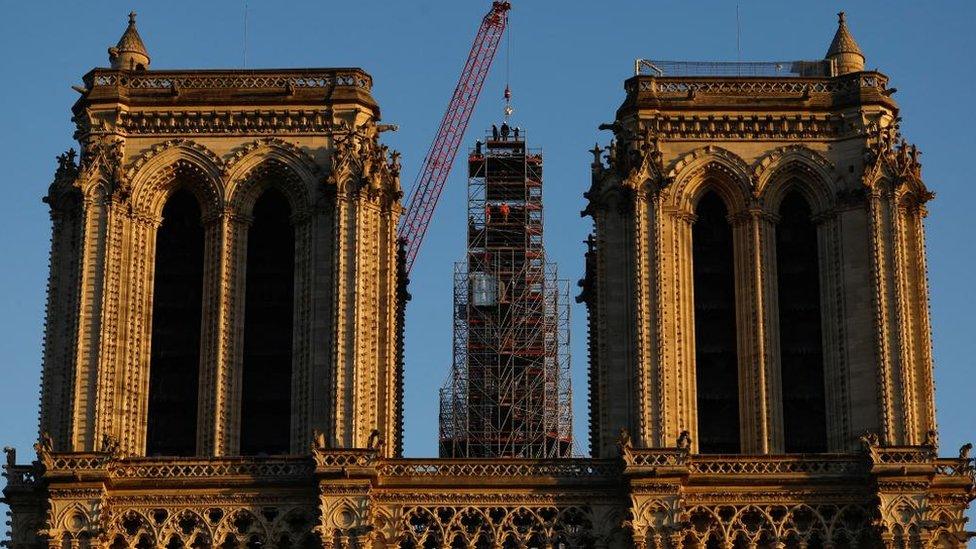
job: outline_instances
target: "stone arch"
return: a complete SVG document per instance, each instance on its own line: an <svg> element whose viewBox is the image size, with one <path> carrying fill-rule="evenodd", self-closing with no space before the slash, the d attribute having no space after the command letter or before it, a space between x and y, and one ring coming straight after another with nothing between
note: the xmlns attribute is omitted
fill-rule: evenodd
<svg viewBox="0 0 976 549"><path fill-rule="evenodd" d="M182 541L184 547L190 547L195 539L199 536L213 540L215 531L204 517L197 510L185 508L177 512L170 514L159 530L158 538L167 543L175 536Z"/></svg>
<svg viewBox="0 0 976 549"><path fill-rule="evenodd" d="M726 149L710 145L687 153L678 159L665 178L674 182L666 191L665 201L681 211L692 214L698 201L708 190L714 190L724 202L729 213L733 215L746 209L751 201L750 179L748 166L742 158Z"/></svg>
<svg viewBox="0 0 976 549"><path fill-rule="evenodd" d="M155 146L135 159L125 173L125 179L133 208L158 219L168 197L182 185L186 185L198 200L204 219L218 215L222 211L224 194L221 181L223 163L211 150L188 139L175 139Z"/></svg>
<svg viewBox="0 0 976 549"><path fill-rule="evenodd" d="M286 199L294 217L299 218L305 215L310 211L313 200L315 186L314 179L303 177L290 166L273 157L261 161L239 179L230 183L228 205L231 211L246 218L251 218L256 201L270 188L274 188L282 192Z"/></svg>
<svg viewBox="0 0 976 549"><path fill-rule="evenodd" d="M916 177L911 176L901 177L897 185L894 186L894 191L897 202L901 205L917 207L923 205L936 196L933 192L929 190L921 180Z"/></svg>
<svg viewBox="0 0 976 549"><path fill-rule="evenodd" d="M153 521L143 513L133 509L128 509L115 517L111 527L111 536L114 543L118 542L120 538L124 542L126 547L135 547L140 539L147 539L151 546L155 546L155 540L159 538L159 533Z"/></svg>
<svg viewBox="0 0 976 549"><path fill-rule="evenodd" d="M271 530L263 517L249 509L240 508L227 512L217 527L213 529L213 544L215 548L232 540L243 548L250 541L255 540L266 544L271 537Z"/></svg>
<svg viewBox="0 0 976 549"><path fill-rule="evenodd" d="M70 192L60 195L56 200L50 203L52 207L62 207L66 205L69 200L76 199L85 203L91 203L102 204L109 200L112 194L112 184L106 178L97 178L94 183L87 186L83 189L79 188L74 189L77 192Z"/></svg>
<svg viewBox="0 0 976 549"><path fill-rule="evenodd" d="M802 539L807 539L813 534L819 532L827 533L832 527L832 522L826 520L820 510L806 503L800 503L790 508L776 532L777 536L784 538L792 534Z"/></svg>
<svg viewBox="0 0 976 549"><path fill-rule="evenodd" d="M241 215L250 216L255 202L266 189L278 182L276 186L284 193L288 200L294 216L300 216L306 214L314 204L320 168L310 155L295 145L276 138L265 138L246 144L235 151L225 170L228 187L227 191L228 201L233 211Z"/></svg>
<svg viewBox="0 0 976 549"><path fill-rule="evenodd" d="M84 532L89 532L94 528L97 522L97 512L87 507L81 503L76 502L65 509L61 512L58 518L58 529L73 536L77 536Z"/></svg>
<svg viewBox="0 0 976 549"><path fill-rule="evenodd" d="M821 215L834 207L835 195L831 187L836 175L835 166L819 153L803 145L792 145L773 150L760 158L755 162L753 170L753 181L755 181L755 194L762 202L767 211L776 214L783 199L791 190L796 189L803 195L809 205L814 216Z"/></svg>
<svg viewBox="0 0 976 549"><path fill-rule="evenodd" d="M854 540L862 536L869 531L868 525L871 521L871 513L861 506L856 504L846 504L834 508L831 518L822 518L825 524L826 537L833 540L843 537L849 540Z"/></svg>

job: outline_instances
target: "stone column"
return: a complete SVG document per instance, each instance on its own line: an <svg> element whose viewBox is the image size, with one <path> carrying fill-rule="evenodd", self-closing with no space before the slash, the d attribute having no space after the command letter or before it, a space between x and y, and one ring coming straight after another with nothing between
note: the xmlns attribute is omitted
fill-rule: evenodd
<svg viewBox="0 0 976 549"><path fill-rule="evenodd" d="M847 328L844 295L839 220L836 211L816 213L813 219L817 226L821 321L825 385L827 449L834 452L848 451L850 443L854 438L850 425L849 402L849 373L847 369Z"/></svg>
<svg viewBox="0 0 976 549"><path fill-rule="evenodd" d="M311 428L326 434L332 443L332 430L335 424L335 407L333 403L334 395L324 396L324 390L331 388L332 394L337 394L334 383L336 373L334 357L335 347L335 324L337 319L334 313L336 274L336 209L336 202L333 196L320 199L326 204L313 209L309 220L312 243L310 251L312 255L310 311L311 347L310 381L312 396L309 409Z"/></svg>
<svg viewBox="0 0 976 549"><path fill-rule="evenodd" d="M924 220L927 215L927 210L924 203L930 196L919 197L907 209L907 214L904 222L909 234L910 253L909 264L914 267L913 278L914 298L909 301L914 306L916 349L917 384L918 397L917 401L919 428L923 437L928 431L936 429L936 419L934 393L931 322Z"/></svg>
<svg viewBox="0 0 976 549"><path fill-rule="evenodd" d="M127 265L126 290L126 318L121 335L123 349L115 391L119 394L114 405L119 417L115 428L122 450L137 455L144 454L146 437L146 412L148 405L148 389L153 303L153 274L155 259L156 235L161 219L146 212L131 211L129 215L126 258L122 264Z"/></svg>
<svg viewBox="0 0 976 549"><path fill-rule="evenodd" d="M312 382L313 339L313 259L315 255L315 245L313 217L309 215L293 218L295 244L293 329L292 384L292 414L290 444L292 453L301 453L306 451L312 439L312 404L318 387Z"/></svg>
<svg viewBox="0 0 976 549"><path fill-rule="evenodd" d="M873 281L872 288L873 292L875 345L877 359L878 389L880 408L880 436L883 445L893 445L902 443L903 420L899 410L904 410L904 404L899 397L897 372L897 343L890 334L892 315L891 306L894 296L893 282L891 278L891 214L889 194L881 188L886 182L876 182L869 192L869 229L870 233Z"/></svg>
<svg viewBox="0 0 976 549"><path fill-rule="evenodd" d="M592 421L596 428L592 437L594 454L601 457L616 456L616 442L620 429L626 429L634 435L637 431L637 407L635 400L644 399L639 390L632 337L635 321L633 301L626 297L634 295L635 276L633 245L634 230L630 215L624 215L631 210L627 197L615 183L613 188L600 197L592 197L588 212L594 219L596 243L595 274L596 309L591 313L591 330L596 331L592 336L597 342L595 367L591 374L591 398L598 403L597 417Z"/></svg>
<svg viewBox="0 0 976 549"><path fill-rule="evenodd" d="M660 261L661 281L660 348L658 352L659 360L667 364L668 372L676 381L667 392L669 400L675 404L673 427L677 432L688 429L697 450L697 388L695 358L694 291L692 252L692 227L696 219L693 213L674 209L661 212L661 244ZM676 440L678 432L665 433L664 446L672 446Z"/></svg>
<svg viewBox="0 0 976 549"><path fill-rule="evenodd" d="M49 274L46 303L43 366L41 384L41 406L40 431L49 433L57 444L69 444L70 438L72 400L71 395L73 374L76 364L78 309L78 279L80 268L80 257L82 253L83 223L86 209L81 200L80 193L74 190L74 195L66 198L49 196L46 200L51 208L52 234L49 258Z"/></svg>
<svg viewBox="0 0 976 549"><path fill-rule="evenodd" d="M349 424L355 414L349 405L353 402L354 370L355 356L349 347L355 344L356 335L354 317L356 310L355 260L356 256L356 212L354 198L346 189L340 189L336 201L335 267L334 300L335 320L331 360L332 370L328 386L332 387L330 398L331 423L325 431L330 447L353 447L353 435Z"/></svg>
<svg viewBox="0 0 976 549"><path fill-rule="evenodd" d="M210 456L234 455L239 453L239 420L240 386L245 271L247 242L247 229L250 219L229 208L205 221L203 320L201 346L200 386L198 421L198 453Z"/></svg>
<svg viewBox="0 0 976 549"><path fill-rule="evenodd" d="M84 207L85 213L81 258L80 286L79 303L80 307L75 365L71 386L74 392L69 399L73 406L70 415L63 419L68 440L55 441L55 450L78 451L92 450L93 438L92 432L96 397L96 372L99 359L101 328L103 317L104 278L106 263L106 235L108 230L109 206L108 190L100 184L94 187L85 199Z"/></svg>
<svg viewBox="0 0 976 549"><path fill-rule="evenodd" d="M929 317L929 302L924 244L924 228L923 223L925 198L910 194L898 198L894 225L895 275L897 291L898 336L902 385L906 409L905 444L922 444L930 430L936 427L933 399L931 336Z"/></svg>
<svg viewBox="0 0 976 549"><path fill-rule="evenodd" d="M764 240L768 240L769 223L758 206L744 211L730 213L729 219L733 233L737 342L741 445L742 453L763 454L770 452L770 389L766 297L764 289L767 283L764 268Z"/></svg>
<svg viewBox="0 0 976 549"><path fill-rule="evenodd" d="M103 434L117 435L122 406L118 398L118 385L123 381L126 368L125 353L127 342L123 340L129 317L139 313L130 306L128 261L132 248L132 228L127 211L129 205L120 192L113 192L106 201L107 210L101 285L101 317L98 323L97 355L89 366L97 370L88 372L88 380L95 385L80 391L86 393L88 408L83 446L88 451L99 450Z"/></svg>
<svg viewBox="0 0 976 549"><path fill-rule="evenodd" d="M628 274L632 279L632 293L620 297L628 300L633 322L632 334L629 334L632 348L631 366L635 383L633 389L633 440L637 447L656 447L662 445L660 420L664 417L661 403L663 396L659 382L663 378L657 370L660 366L660 361L656 360L653 343L657 318L653 307L656 302L653 277L655 228L652 202L637 181L630 181L628 189L628 202L622 205L629 222L630 239L633 245L628 249L631 256Z"/></svg>
<svg viewBox="0 0 976 549"><path fill-rule="evenodd" d="M758 210L752 213L754 228L757 232L756 269L756 280L759 285L756 289L757 307L761 321L762 338L760 342L763 359L762 364L765 383L765 393L759 397L764 400L766 453L784 453L784 434L782 392L782 368L779 341L780 334L776 242L776 225L779 217L762 210Z"/></svg>
<svg viewBox="0 0 976 549"><path fill-rule="evenodd" d="M398 422L401 393L397 384L399 379L397 368L399 338L397 326L400 289L398 282L399 271L397 266L399 251L397 226L400 215L400 206L396 200L391 200L389 196L380 197L380 205L377 229L378 254L377 263L377 295L379 299L377 315L379 324L377 332L380 367L380 376L377 381L377 396L382 407L379 411L378 425L385 439L385 447L381 452L388 457L392 457L396 448L401 447L398 438L401 434Z"/></svg>

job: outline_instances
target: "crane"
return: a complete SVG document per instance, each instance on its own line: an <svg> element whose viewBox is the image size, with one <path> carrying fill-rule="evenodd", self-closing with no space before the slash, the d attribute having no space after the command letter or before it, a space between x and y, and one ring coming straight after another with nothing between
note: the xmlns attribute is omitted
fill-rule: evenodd
<svg viewBox="0 0 976 549"><path fill-rule="evenodd" d="M400 221L399 236L406 241L405 252L405 270L409 273L425 236L434 210L449 174L489 70L507 25L510 1L494 0L491 9L484 17L450 102L409 196L406 210Z"/></svg>

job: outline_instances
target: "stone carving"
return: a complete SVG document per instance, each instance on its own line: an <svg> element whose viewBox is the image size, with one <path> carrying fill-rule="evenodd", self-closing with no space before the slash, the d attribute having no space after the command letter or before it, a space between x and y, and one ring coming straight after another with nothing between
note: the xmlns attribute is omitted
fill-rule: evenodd
<svg viewBox="0 0 976 549"><path fill-rule="evenodd" d="M66 180L71 180L78 176L79 168L75 160L77 154L73 147L68 150L57 157L58 167L56 171L55 178L57 180L65 179Z"/></svg>
<svg viewBox="0 0 976 549"><path fill-rule="evenodd" d="M45 462L49 459L51 454L54 450L54 443L52 437L46 432L42 432L39 437L39 441L34 444L34 448L39 460Z"/></svg>
<svg viewBox="0 0 976 549"><path fill-rule="evenodd" d="M109 455L116 459L120 459L125 455L118 438L110 434L104 433L102 438L100 451Z"/></svg>
<svg viewBox="0 0 976 549"><path fill-rule="evenodd" d="M625 456L630 450L633 447L631 437L627 429L621 427L617 440L617 446L619 450L621 456Z"/></svg>
<svg viewBox="0 0 976 549"><path fill-rule="evenodd" d="M887 179L893 180L900 192L911 196L915 204L920 206L934 198L935 194L927 189L921 179L920 152L915 145L911 145L902 137L897 121L884 126L874 121L868 127L866 144L863 155L865 170L862 180L864 185L870 188L875 186L881 181Z"/></svg>
<svg viewBox="0 0 976 549"><path fill-rule="evenodd" d="M399 154L390 152L387 147L378 142L374 125L365 125L347 129L337 137L332 159L332 167L327 180L330 185L334 185L342 192L363 192L372 199L384 196L388 199L398 200L402 195L397 175L399 171ZM352 183L352 187L346 188L348 183Z"/></svg>
<svg viewBox="0 0 976 549"><path fill-rule="evenodd" d="M376 529L386 546L427 547L459 546L464 547L499 547L506 546L529 547L587 547L593 544L596 533L595 517L592 509L582 506L504 506L487 509L474 506L403 506L381 512L381 527Z"/></svg>
<svg viewBox="0 0 976 549"><path fill-rule="evenodd" d="M690 451L693 441L688 430L682 430L677 439L676 443L676 447L681 450Z"/></svg>
<svg viewBox="0 0 976 549"><path fill-rule="evenodd" d="M142 506L125 510L111 519L107 539L124 547L160 546L203 547L251 547L256 546L299 547L316 539L313 531L315 510L308 506L290 504L285 501L275 502L271 505L251 504L222 504L201 499L169 506Z"/></svg>
<svg viewBox="0 0 976 549"><path fill-rule="evenodd" d="M177 138L161 142L153 145L130 161L124 173L127 182L131 182L139 171L152 159L160 156L167 151L181 149L193 153L218 170L222 170L225 162L208 148L196 141L185 138Z"/></svg>
<svg viewBox="0 0 976 549"><path fill-rule="evenodd" d="M959 451L959 459L962 459L966 460L970 459L970 454L973 447L973 443L967 443L962 445Z"/></svg>
<svg viewBox="0 0 976 549"><path fill-rule="evenodd" d="M288 157L303 166L313 174L318 174L321 170L319 165L309 153L290 142L276 137L265 137L247 143L234 149L225 162L223 168L225 174L230 174L241 161L256 151L263 149L281 156Z"/></svg>

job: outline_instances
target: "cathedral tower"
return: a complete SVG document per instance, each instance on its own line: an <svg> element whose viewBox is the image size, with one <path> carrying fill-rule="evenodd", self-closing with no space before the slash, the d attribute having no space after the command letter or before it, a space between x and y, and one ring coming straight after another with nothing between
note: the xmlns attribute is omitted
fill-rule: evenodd
<svg viewBox="0 0 976 549"><path fill-rule="evenodd" d="M864 70L864 57L842 14L825 60L763 63L699 63L637 60L636 75L625 82L626 97L613 122L600 127L614 131L610 146L593 148L592 181L584 214L594 220L581 299L589 305L591 448L593 456L615 456L626 446L638 462L666 447L684 448L692 462L714 461L706 470L727 473L721 489L697 491L694 473L674 500L662 487L660 471L630 483L635 543L644 539L658 547L688 546L684 534L664 543L676 526L657 514L682 498L708 502L691 528L708 534L695 539L731 547L737 526L721 515L750 512L727 495L750 490L789 470L768 466L774 460L868 452L874 465L868 494L880 504L871 514L875 532L851 524L845 543L917 546L933 539L954 547L966 536L951 531L964 523L961 503L973 497L939 491L939 482L925 475L938 447L923 222L932 194L922 181L919 152L899 132L900 112L885 74ZM746 485L735 464L749 461L762 478ZM805 505L828 501L827 490L812 489ZM888 476L891 463L905 464L898 481ZM847 494L858 492L857 481L845 481Z"/></svg>
<svg viewBox="0 0 976 549"><path fill-rule="evenodd" d="M825 61L757 64L722 64L639 61L639 74L626 82L627 98L610 127L616 135L604 159L596 149L587 212L595 221L587 296L591 306L592 450L597 456L612 453L619 428L627 429L639 446L668 445L686 430L701 453L750 454L851 451L866 432L888 445L921 444L936 431L922 219L931 194L921 180L918 150L903 141L898 129L899 112L884 74L861 71L864 59L841 14L838 30Z"/></svg>
<svg viewBox="0 0 976 549"><path fill-rule="evenodd" d="M129 456L210 456L300 453L306 450L319 430L330 448L365 447L375 429L389 454L398 446L397 249L395 230L400 210L397 155L378 143L379 108L370 95L371 78L359 69L181 71L148 70L149 57L131 14L124 36L110 52L112 68L89 71L73 111L81 153L76 165L74 150L63 155L47 197L54 225L45 344L40 430L55 451L97 451L110 443Z"/></svg>

